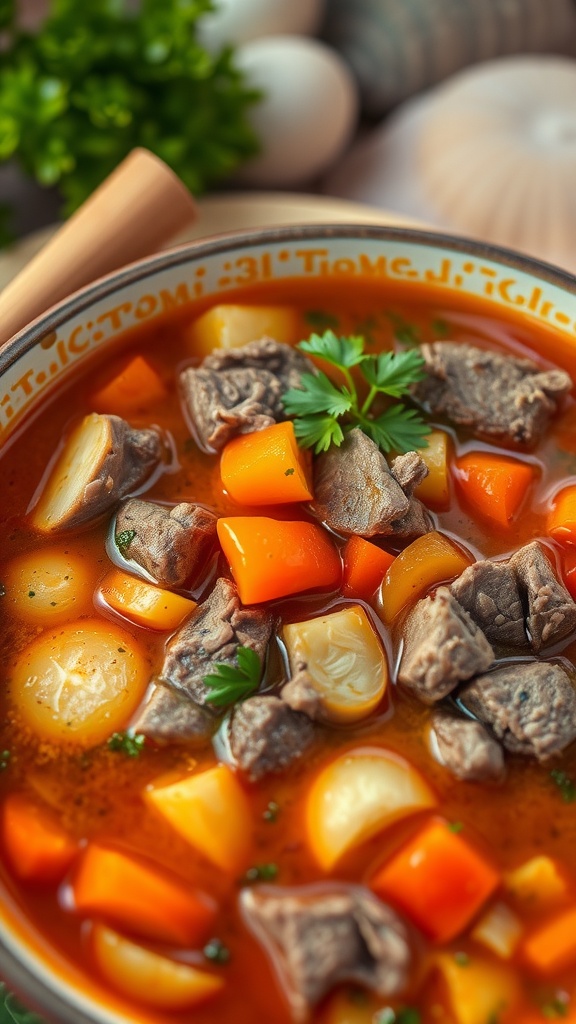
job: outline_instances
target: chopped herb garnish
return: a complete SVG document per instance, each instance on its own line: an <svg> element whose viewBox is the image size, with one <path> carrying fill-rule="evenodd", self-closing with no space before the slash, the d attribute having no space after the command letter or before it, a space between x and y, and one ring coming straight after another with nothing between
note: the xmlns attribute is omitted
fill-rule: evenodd
<svg viewBox="0 0 576 1024"><path fill-rule="evenodd" d="M136 734L127 731L123 732L116 732L111 735L108 740L108 747L111 751L124 753L127 757L138 757L144 748L145 742L145 736L142 734Z"/></svg>
<svg viewBox="0 0 576 1024"><path fill-rule="evenodd" d="M127 557L127 551L132 541L136 535L136 531L132 530L125 530L115 535L115 543L122 556Z"/></svg>
<svg viewBox="0 0 576 1024"><path fill-rule="evenodd" d="M28 597L31 598L35 597L35 592L31 590L28 593Z"/></svg>
<svg viewBox="0 0 576 1024"><path fill-rule="evenodd" d="M375 1014L373 1020L375 1024L421 1024L421 1014L417 1009L409 1007L405 1007L395 1010L390 1007L386 1007Z"/></svg>
<svg viewBox="0 0 576 1024"><path fill-rule="evenodd" d="M556 784L561 792L562 798L565 803L572 803L576 801L576 784L572 778L563 771L555 769L550 772L550 777Z"/></svg>
<svg viewBox="0 0 576 1024"><path fill-rule="evenodd" d="M452 833L456 834L460 833L463 829L463 823L459 821L455 821L448 824L448 828Z"/></svg>
<svg viewBox="0 0 576 1024"><path fill-rule="evenodd" d="M569 1000L556 997L543 1005L541 1009L542 1014L545 1018L550 1020L559 1019L567 1017L569 1008L568 1001Z"/></svg>
<svg viewBox="0 0 576 1024"><path fill-rule="evenodd" d="M286 470L284 475L287 477L293 475L295 471L294 468L290 468Z"/></svg>
<svg viewBox="0 0 576 1024"><path fill-rule="evenodd" d="M203 951L205 958L215 963L222 965L227 964L230 960L230 950L223 944L221 940L217 938L213 938L204 946Z"/></svg>
<svg viewBox="0 0 576 1024"><path fill-rule="evenodd" d="M263 819L269 823L273 823L277 820L280 810L279 806L275 801L270 801L266 809L263 813Z"/></svg>
<svg viewBox="0 0 576 1024"><path fill-rule="evenodd" d="M206 699L216 707L222 707L235 702L244 698L257 689L260 681L261 671L261 662L255 651L247 647L239 647L237 653L237 666L220 663L215 665L215 672L204 677L204 683L210 691Z"/></svg>
<svg viewBox="0 0 576 1024"><path fill-rule="evenodd" d="M0 771L5 771L8 767L10 762L11 754L10 750L4 750L0 752Z"/></svg>
<svg viewBox="0 0 576 1024"><path fill-rule="evenodd" d="M446 321L440 319L436 319L432 321L432 330L436 336L445 338L449 333L449 326Z"/></svg>
<svg viewBox="0 0 576 1024"><path fill-rule="evenodd" d="M322 310L310 310L305 312L304 317L306 321L310 326L319 331L323 330L325 331L329 329L336 330L339 325L339 321L337 317Z"/></svg>
<svg viewBox="0 0 576 1024"><path fill-rule="evenodd" d="M250 867L246 872L244 876L244 881L250 884L261 881L272 881L276 879L279 870L277 865L273 863L267 863Z"/></svg>
<svg viewBox="0 0 576 1024"><path fill-rule="evenodd" d="M23 1005L6 987L3 983L0 983L0 1024L45 1024L45 1022L35 1013L26 1009Z"/></svg>
<svg viewBox="0 0 576 1024"><path fill-rule="evenodd" d="M294 429L300 444L305 447L314 447L316 452L326 451L332 444L341 446L346 431L358 426L385 452L394 451L401 453L425 446L429 428L418 413L397 402L375 416L372 407L377 396L398 399L409 394L411 386L424 376L424 361L419 352L413 351L394 353L389 351L374 357L365 353L365 338L358 336L338 337L330 330L323 335L313 335L298 346L302 351L322 359L338 369L344 378L344 383L338 387L324 372L302 375L300 388L289 389L284 396L284 407L288 415L295 416ZM361 401L350 370L357 366L369 387L367 397Z"/></svg>
<svg viewBox="0 0 576 1024"><path fill-rule="evenodd" d="M395 338L403 345L412 347L420 345L422 340L416 327L402 317L394 313L388 313L389 318L393 326Z"/></svg>
<svg viewBox="0 0 576 1024"><path fill-rule="evenodd" d="M470 962L470 956L466 953L462 951L459 951L454 954L454 960L458 966L464 967L469 966Z"/></svg>

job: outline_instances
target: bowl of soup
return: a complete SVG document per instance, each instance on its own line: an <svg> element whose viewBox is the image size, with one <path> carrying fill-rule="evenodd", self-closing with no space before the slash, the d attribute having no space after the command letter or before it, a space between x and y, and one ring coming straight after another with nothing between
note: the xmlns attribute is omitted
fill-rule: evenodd
<svg viewBox="0 0 576 1024"><path fill-rule="evenodd" d="M347 225L285 228L210 240L142 261L81 291L22 332L0 354L2 701L0 736L1 975L39 1014L69 1024L271 1022L278 1024L500 1024L576 1018L576 743L576 280L558 270L496 248L418 231Z"/></svg>

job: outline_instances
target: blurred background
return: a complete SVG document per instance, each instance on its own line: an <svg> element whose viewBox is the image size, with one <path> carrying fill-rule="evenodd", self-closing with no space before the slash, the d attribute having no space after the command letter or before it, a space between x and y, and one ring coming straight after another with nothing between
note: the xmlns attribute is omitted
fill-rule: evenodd
<svg viewBox="0 0 576 1024"><path fill-rule="evenodd" d="M2 246L69 215L136 144L146 146L170 164L195 195L268 191L341 197L421 220L437 227L508 245L576 271L576 29L576 0L80 0L0 0L0 242Z"/></svg>

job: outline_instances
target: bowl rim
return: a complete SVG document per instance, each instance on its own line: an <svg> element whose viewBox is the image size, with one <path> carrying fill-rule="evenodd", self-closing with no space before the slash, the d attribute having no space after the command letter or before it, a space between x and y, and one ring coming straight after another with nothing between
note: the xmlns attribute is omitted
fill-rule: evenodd
<svg viewBox="0 0 576 1024"><path fill-rule="evenodd" d="M43 338L94 303L111 295L117 290L153 276L158 272L236 249L247 249L279 242L342 239L360 239L403 242L451 251L488 260L521 271L576 296L576 275L544 261L498 245L433 230L380 224L330 222L326 223L290 225L240 230L182 244L144 258L113 272L78 290L46 311L6 342L0 352L0 376ZM8 987L13 988L40 1013L62 1024L96 1024L96 1018L76 1002L70 1002L46 980L49 973L48 963L30 948L30 960L37 960L41 968L35 973L29 964L22 962L0 933L0 966ZM70 988L89 1003L94 1002L91 996L82 997L81 987L62 978L61 989ZM136 1019L115 1013L115 1019L132 1024ZM273 280L264 286L273 287Z"/></svg>

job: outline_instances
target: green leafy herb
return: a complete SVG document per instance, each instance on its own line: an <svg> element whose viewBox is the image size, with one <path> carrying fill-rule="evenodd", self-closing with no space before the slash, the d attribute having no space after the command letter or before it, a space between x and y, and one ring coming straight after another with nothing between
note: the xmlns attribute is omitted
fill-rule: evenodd
<svg viewBox="0 0 576 1024"><path fill-rule="evenodd" d="M128 731L123 732L115 732L109 738L107 744L110 750L116 752L120 752L131 758L138 757L144 748L145 744L145 736L142 734L135 734Z"/></svg>
<svg viewBox="0 0 576 1024"><path fill-rule="evenodd" d="M28 597L31 598L35 597L35 592L31 590L28 593Z"/></svg>
<svg viewBox="0 0 576 1024"><path fill-rule="evenodd" d="M71 213L133 148L144 145L165 160L196 195L235 170L238 164L258 151L258 143L247 116L250 106L261 98L236 63L230 46L212 53L199 43L198 22L216 6L211 0L142 0L138 5L126 0L53 0L36 35L19 28L15 16L17 0L0 0L0 20L6 28L0 66L0 161L14 159L43 186L57 186Z"/></svg>
<svg viewBox="0 0 576 1024"><path fill-rule="evenodd" d="M277 865L273 863L266 863L251 867L247 870L244 876L244 881L249 884L262 881L272 881L277 878L279 869Z"/></svg>
<svg viewBox="0 0 576 1024"><path fill-rule="evenodd" d="M432 330L436 336L444 338L448 336L449 332L449 326L445 320L439 319L435 319L432 323Z"/></svg>
<svg viewBox="0 0 576 1024"><path fill-rule="evenodd" d="M203 947L203 953L206 959L220 965L226 965L230 960L230 950L223 944L221 940L217 938L213 938Z"/></svg>
<svg viewBox="0 0 576 1024"><path fill-rule="evenodd" d="M290 468L286 470L284 474L287 477L293 475L295 471L294 468Z"/></svg>
<svg viewBox="0 0 576 1024"><path fill-rule="evenodd" d="M576 801L576 784L572 778L563 771L555 769L550 772L551 778L559 788L562 798L565 803L572 803Z"/></svg>
<svg viewBox="0 0 576 1024"><path fill-rule="evenodd" d="M469 966L470 962L470 956L466 953L462 951L459 951L454 954L454 960L458 966L465 967Z"/></svg>
<svg viewBox="0 0 576 1024"><path fill-rule="evenodd" d="M448 824L448 828L450 832L456 834L460 833L463 829L463 823L459 821L455 821Z"/></svg>
<svg viewBox="0 0 576 1024"><path fill-rule="evenodd" d="M127 557L128 549L132 541L136 536L136 530L125 530L115 535L115 544L123 557Z"/></svg>
<svg viewBox="0 0 576 1024"><path fill-rule="evenodd" d="M393 326L395 338L402 344L406 346L416 346L420 345L422 340L416 327L397 314L389 311L388 316Z"/></svg>
<svg viewBox="0 0 576 1024"><path fill-rule="evenodd" d="M321 310L310 310L305 312L304 317L307 323L313 328L317 330L326 330L330 329L335 330L339 327L339 321L337 317L331 314Z"/></svg>
<svg viewBox="0 0 576 1024"><path fill-rule="evenodd" d="M389 1007L386 1007L375 1014L374 1019L374 1024L421 1024L421 1014L417 1009L409 1007L405 1007L395 1010Z"/></svg>
<svg viewBox="0 0 576 1024"><path fill-rule="evenodd" d="M0 771L3 771L7 769L9 765L11 757L11 751L7 749L0 752Z"/></svg>
<svg viewBox="0 0 576 1024"><path fill-rule="evenodd" d="M36 1014L26 1009L16 998L13 994L9 992L4 984L0 983L0 1024L44 1024L43 1020Z"/></svg>
<svg viewBox="0 0 576 1024"><path fill-rule="evenodd" d="M247 697L251 693L258 688L261 675L261 662L255 651L247 647L239 647L237 653L237 666L220 663L215 665L215 672L204 677L204 683L211 691L206 699L212 704L218 707L222 707Z"/></svg>
<svg viewBox="0 0 576 1024"><path fill-rule="evenodd" d="M270 801L262 815L264 820L269 823L276 823L280 810L279 806L275 801Z"/></svg>

